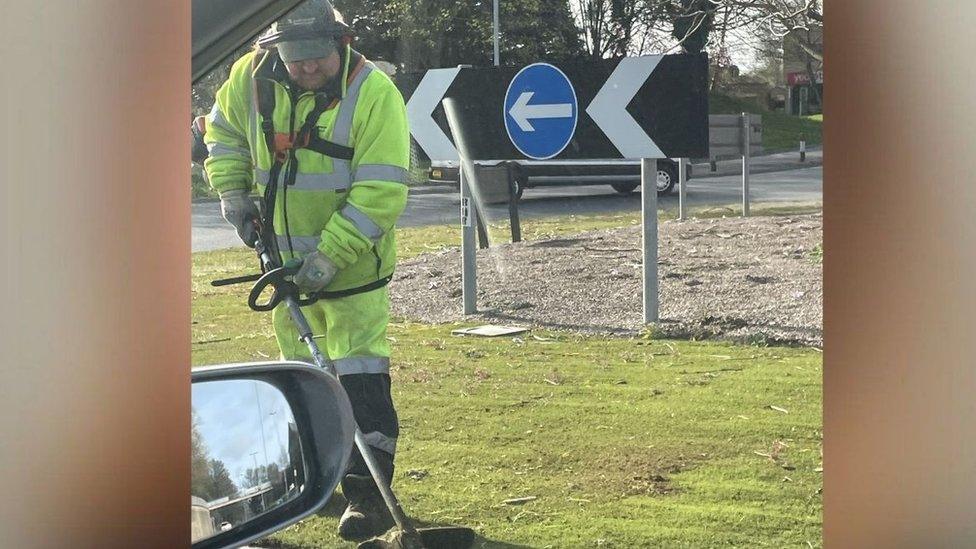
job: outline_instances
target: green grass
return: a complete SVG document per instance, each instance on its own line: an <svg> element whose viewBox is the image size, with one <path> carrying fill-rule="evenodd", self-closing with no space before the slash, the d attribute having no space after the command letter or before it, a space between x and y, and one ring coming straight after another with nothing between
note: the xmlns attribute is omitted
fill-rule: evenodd
<svg viewBox="0 0 976 549"><path fill-rule="evenodd" d="M817 145L822 143L822 136L823 114L801 117L793 116L780 112L773 112L754 102L734 98L713 92L709 97L709 108L710 114L739 114L746 112L761 114L763 119L763 148L767 151L781 151L798 149L801 134L808 145Z"/></svg>
<svg viewBox="0 0 976 549"><path fill-rule="evenodd" d="M479 547L705 547L728 546L821 547L822 357L816 350L635 338L583 336L541 330L519 338L482 339L450 336L457 324L426 325L400 320L392 324L394 396L402 424L395 487L408 512L425 524L463 524L477 529ZM211 288L208 280L248 272L254 261L248 249L193 254L192 358L194 365L272 359L278 355L268 315L252 313L245 305L246 286ZM345 547L335 535L336 516L315 516L275 535L261 544L290 548ZM534 220L524 228L528 239L638 222L636 214ZM399 230L402 257L457 244L458 230L450 226ZM506 505L504 500L532 496L537 498L522 505Z"/></svg>

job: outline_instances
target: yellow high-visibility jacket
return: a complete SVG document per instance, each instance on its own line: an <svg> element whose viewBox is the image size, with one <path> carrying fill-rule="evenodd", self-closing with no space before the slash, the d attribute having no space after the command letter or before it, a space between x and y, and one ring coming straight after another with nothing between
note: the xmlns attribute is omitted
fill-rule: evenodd
<svg viewBox="0 0 976 549"><path fill-rule="evenodd" d="M397 259L393 226L405 207L410 153L406 109L401 95L389 77L347 46L335 102L317 118L316 126L321 138L355 149L351 160L336 159L305 148L296 149L297 171L293 186L284 184L290 161L281 168L274 215L274 230L282 258L300 257L317 249L329 257L341 270L326 290L337 291L364 286L391 275ZM315 94L290 85L284 66L276 54L262 50L247 53L233 65L228 79L218 91L213 109L208 116L205 140L210 154L204 165L211 185L218 193L239 189L264 191L274 159L262 130L255 79L266 79L274 82L273 132L291 136L301 128L315 103Z"/></svg>

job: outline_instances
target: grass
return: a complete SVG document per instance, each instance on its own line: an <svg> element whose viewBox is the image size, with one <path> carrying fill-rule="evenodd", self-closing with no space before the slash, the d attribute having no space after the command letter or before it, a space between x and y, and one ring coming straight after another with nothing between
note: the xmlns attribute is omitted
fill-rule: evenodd
<svg viewBox="0 0 976 549"><path fill-rule="evenodd" d="M477 529L479 547L707 547L726 546L817 547L821 545L822 356L817 350L654 339L584 336L540 330L518 338L483 339L450 336L450 330L465 324L425 325L397 319L388 330L394 349L394 396L402 422L395 487L408 512L426 524L463 524ZM278 354L268 316L252 313L245 305L246 286L210 288L210 279L248 272L254 261L249 250L238 249L193 254L192 356L194 365L272 359ZM347 547L335 535L336 516L316 516L278 533L261 544L286 548ZM639 222L636 214L531 220L522 230L529 239ZM460 232L453 227L399 229L401 257L457 244ZM505 499L535 497L522 505L505 504Z"/></svg>
<svg viewBox="0 0 976 549"><path fill-rule="evenodd" d="M762 114L763 130L763 149L772 152L776 151L797 150L802 135L808 146L822 144L823 114L801 117L789 115L782 112L773 112L754 102L734 98L720 94L712 93L709 98L709 108L710 114L739 114L743 112Z"/></svg>

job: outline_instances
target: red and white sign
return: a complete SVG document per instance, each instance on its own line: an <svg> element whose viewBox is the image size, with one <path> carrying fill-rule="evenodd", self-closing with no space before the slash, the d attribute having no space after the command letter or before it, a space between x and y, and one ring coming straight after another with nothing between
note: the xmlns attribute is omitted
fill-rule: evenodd
<svg viewBox="0 0 976 549"><path fill-rule="evenodd" d="M787 74L787 82L789 86L806 85L810 83L809 73L805 71L793 72ZM823 84L823 71L821 70L816 72L816 84Z"/></svg>

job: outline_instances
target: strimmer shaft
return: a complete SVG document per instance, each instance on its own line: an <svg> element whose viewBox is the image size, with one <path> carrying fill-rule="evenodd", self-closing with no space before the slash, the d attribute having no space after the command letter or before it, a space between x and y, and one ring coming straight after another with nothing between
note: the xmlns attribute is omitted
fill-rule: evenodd
<svg viewBox="0 0 976 549"><path fill-rule="evenodd" d="M372 451L358 425L355 432L355 442L385 502L387 507L399 528L406 533L416 535L417 533L391 489L389 479L385 478L376 461ZM314 340L311 329L298 304L290 294L283 299L298 330L300 337L309 349L316 364L338 379L338 375L332 362L325 357Z"/></svg>

